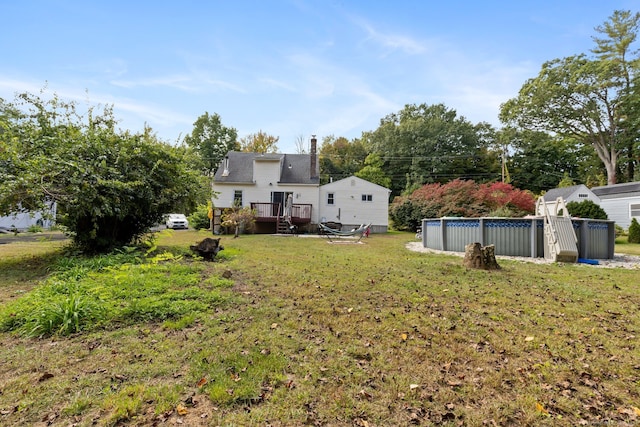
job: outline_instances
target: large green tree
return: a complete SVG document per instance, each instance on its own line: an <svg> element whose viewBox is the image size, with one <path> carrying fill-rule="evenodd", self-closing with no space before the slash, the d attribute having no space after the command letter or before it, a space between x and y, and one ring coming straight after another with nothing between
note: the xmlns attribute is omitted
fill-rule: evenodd
<svg viewBox="0 0 640 427"><path fill-rule="evenodd" d="M590 145L595 151L605 167L608 184L616 184L619 158L629 144L625 131L625 123L629 121L629 111L624 104L632 89L633 75L637 72L636 59L629 58L631 45L636 40L638 14L616 11L604 25L595 29L605 37L595 39L597 47L593 52L597 55L591 58L583 54L552 60L545 63L537 77L528 80L520 90L518 95L501 106L500 119L506 124L524 129L549 132L573 139L579 143Z"/></svg>
<svg viewBox="0 0 640 427"><path fill-rule="evenodd" d="M278 153L278 148L277 144L279 140L279 137L271 135L261 130L259 132L246 136L240 140L240 150L244 152L263 153Z"/></svg>
<svg viewBox="0 0 640 427"><path fill-rule="evenodd" d="M194 127L191 133L184 138L184 142L196 152L199 156L199 162L203 173L209 177L213 177L220 163L229 151L240 151L240 145L237 140L237 130L232 127L223 126L220 116L216 113L210 115L207 111L194 122Z"/></svg>
<svg viewBox="0 0 640 427"><path fill-rule="evenodd" d="M500 131L501 137L508 138L510 155L508 157L507 165L511 182L516 188L530 190L535 194L539 194L550 189L557 187L559 181L566 175L578 182L587 182L590 175L600 171L593 165L595 157L591 149L568 139L542 132L532 131L517 131L513 129L505 128Z"/></svg>
<svg viewBox="0 0 640 427"><path fill-rule="evenodd" d="M0 144L0 214L29 210L43 209L47 203L56 202L58 207L58 223L66 227L78 247L86 252L103 252L134 242L161 220L164 213L176 210L188 211L202 196L202 185L199 172L191 168L192 162L186 149L173 147L158 140L149 128L140 133L121 132L115 128L117 122L109 106L98 114L92 107L86 116L77 114L75 104L62 101L56 97L45 101L31 94L20 94L15 104L3 109Z"/></svg>
<svg viewBox="0 0 640 427"><path fill-rule="evenodd" d="M363 144L358 138L351 141L343 137L337 137L330 135L324 137L319 152L320 173L321 183L327 183L332 179L339 180L353 175L365 166L365 160L368 154Z"/></svg>
<svg viewBox="0 0 640 427"><path fill-rule="evenodd" d="M596 46L592 51L605 68L609 70L610 75L620 89L621 97L620 107L622 120L618 137L619 148L622 158L618 168L626 181L634 180L640 154L638 143L638 110L631 104L637 102L637 79L640 61L636 51L631 50L637 38L640 16L640 12L635 12L618 10L602 25L595 28L596 32L602 35L593 37Z"/></svg>
<svg viewBox="0 0 640 427"><path fill-rule="evenodd" d="M426 183L447 182L457 178L464 179L474 179L479 182L494 180L500 176L500 170L496 159L497 155L490 150L492 135L489 126L483 123L476 125L457 115L456 111L448 108L442 104L430 105L408 105L400 112L391 114L382 119L379 127L375 131L362 135L366 145L371 151L379 154L384 161L383 169L391 179L391 188L394 195L417 188Z"/></svg>
<svg viewBox="0 0 640 427"><path fill-rule="evenodd" d="M384 163L378 153L370 153L365 160L365 166L354 174L358 177L387 188L391 187L391 179L382 169Z"/></svg>

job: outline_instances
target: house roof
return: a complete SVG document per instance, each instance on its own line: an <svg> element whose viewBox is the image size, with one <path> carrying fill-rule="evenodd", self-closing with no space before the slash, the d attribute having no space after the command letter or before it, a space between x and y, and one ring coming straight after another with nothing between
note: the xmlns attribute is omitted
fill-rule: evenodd
<svg viewBox="0 0 640 427"><path fill-rule="evenodd" d="M640 182L632 182L628 183L617 184L597 187L592 188L593 193L599 196L615 195L619 194L630 193L640 193Z"/></svg>
<svg viewBox="0 0 640 427"><path fill-rule="evenodd" d="M311 154L282 154L278 153L274 154L270 153L265 154L230 151L220 164L214 177L215 183L253 183L255 180L253 175L254 167L254 162L268 161L279 162L280 172L279 184L319 184L319 173L318 168L319 164L316 160L316 170L314 174L311 174Z"/></svg>
<svg viewBox="0 0 640 427"><path fill-rule="evenodd" d="M583 191L584 189L588 190L588 188L582 184L571 186L568 187L555 188L548 191L543 195L543 199L547 202L551 202L555 201L558 197L562 197L565 201L567 199L577 191L582 189Z"/></svg>
<svg viewBox="0 0 640 427"><path fill-rule="evenodd" d="M380 189L386 190L386 191L390 192L391 190L387 188L358 177L354 175L351 176L340 180L339 180L328 183L323 185L322 188L330 188L334 186L339 186L345 182L354 179L359 181L363 184L365 185L377 187Z"/></svg>

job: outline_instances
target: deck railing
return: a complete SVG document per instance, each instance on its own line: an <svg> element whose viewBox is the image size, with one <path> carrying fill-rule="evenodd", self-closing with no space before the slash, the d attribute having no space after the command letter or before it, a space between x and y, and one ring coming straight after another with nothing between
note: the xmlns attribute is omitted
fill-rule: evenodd
<svg viewBox="0 0 640 427"><path fill-rule="evenodd" d="M280 217L284 215L284 206L280 203L263 203L253 202L251 205L251 209L256 211L256 222L277 222ZM291 221L294 224L305 224L311 222L312 206L311 204L292 204Z"/></svg>

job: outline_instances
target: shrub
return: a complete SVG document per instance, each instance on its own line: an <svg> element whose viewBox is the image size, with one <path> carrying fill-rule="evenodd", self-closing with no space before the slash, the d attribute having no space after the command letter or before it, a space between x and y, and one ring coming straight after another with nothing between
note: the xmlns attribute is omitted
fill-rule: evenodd
<svg viewBox="0 0 640 427"><path fill-rule="evenodd" d="M579 202L573 201L566 204L567 209L571 216L581 218L600 219L604 220L608 219L606 212L597 204L590 200L586 200Z"/></svg>
<svg viewBox="0 0 640 427"><path fill-rule="evenodd" d="M197 230L202 229L209 229L211 225L211 221L208 215L209 211L209 207L206 205L199 205L193 213L188 217L189 225L193 228Z"/></svg>
<svg viewBox="0 0 640 427"><path fill-rule="evenodd" d="M398 230L410 230L415 231L421 224L422 219L428 217L428 216L423 215L419 205L404 197L398 197L391 206L389 214L394 226Z"/></svg>
<svg viewBox="0 0 640 427"><path fill-rule="evenodd" d="M44 230L43 229L40 225L34 225L36 224L29 226L27 230L30 233L40 233Z"/></svg>
<svg viewBox="0 0 640 427"><path fill-rule="evenodd" d="M636 218L633 218L630 225L629 229L628 242L631 243L640 243L640 225L638 222Z"/></svg>
<svg viewBox="0 0 640 427"><path fill-rule="evenodd" d="M234 228L235 232L235 237L239 236L241 230L248 231L252 231L255 226L255 220L257 213L249 207L239 208L239 206L225 210L221 217L221 226Z"/></svg>

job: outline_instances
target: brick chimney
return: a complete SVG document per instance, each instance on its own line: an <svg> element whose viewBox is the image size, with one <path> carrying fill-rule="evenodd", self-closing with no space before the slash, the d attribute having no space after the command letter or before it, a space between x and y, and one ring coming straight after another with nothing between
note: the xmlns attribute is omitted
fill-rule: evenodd
<svg viewBox="0 0 640 427"><path fill-rule="evenodd" d="M317 140L315 135L312 135L311 139L310 154L310 179L318 178L317 165Z"/></svg>

